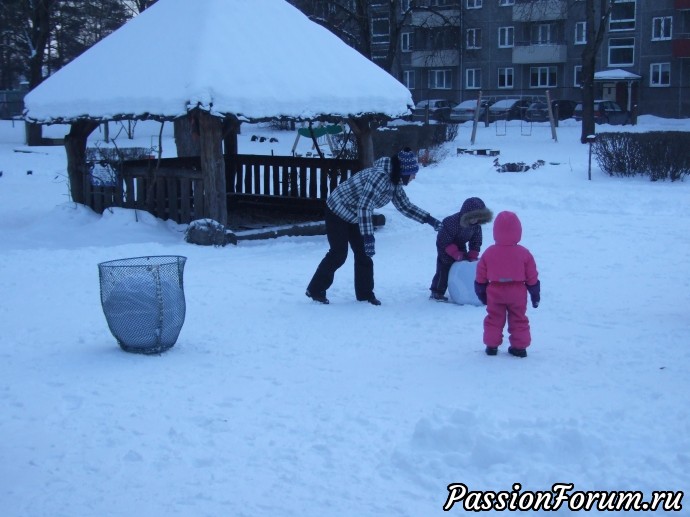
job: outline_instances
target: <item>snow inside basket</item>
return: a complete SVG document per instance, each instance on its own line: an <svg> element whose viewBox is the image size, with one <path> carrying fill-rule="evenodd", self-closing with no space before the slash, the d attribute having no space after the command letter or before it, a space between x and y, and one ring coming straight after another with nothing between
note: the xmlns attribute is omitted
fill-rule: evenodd
<svg viewBox="0 0 690 517"><path fill-rule="evenodd" d="M183 274L186 257L176 256L153 256L122 259L99 263L101 302L109 328L123 350L130 352L149 354L160 353L172 347L176 342L184 322L186 309L183 285Z"/></svg>

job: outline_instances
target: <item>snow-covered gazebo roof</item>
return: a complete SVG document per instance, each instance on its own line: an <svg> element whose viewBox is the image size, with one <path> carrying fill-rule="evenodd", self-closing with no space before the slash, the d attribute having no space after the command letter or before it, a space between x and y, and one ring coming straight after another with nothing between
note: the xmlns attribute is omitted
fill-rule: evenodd
<svg viewBox="0 0 690 517"><path fill-rule="evenodd" d="M284 0L160 0L155 4L101 41L32 90L25 98L25 119L40 123L69 122L81 119L107 120L122 118L147 118L174 119L197 107L219 116L231 115L252 120L280 117L312 119L322 116L344 117L376 114L394 118L407 114L413 103L410 92L405 86Z"/></svg>

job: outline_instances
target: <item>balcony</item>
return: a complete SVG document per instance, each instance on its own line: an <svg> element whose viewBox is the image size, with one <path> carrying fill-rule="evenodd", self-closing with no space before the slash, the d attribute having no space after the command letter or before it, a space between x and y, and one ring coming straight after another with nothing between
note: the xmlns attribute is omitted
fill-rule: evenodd
<svg viewBox="0 0 690 517"><path fill-rule="evenodd" d="M674 8L677 10L690 10L690 0L674 0Z"/></svg>
<svg viewBox="0 0 690 517"><path fill-rule="evenodd" d="M690 34L684 33L686 34L677 34L672 41L672 56L675 58L690 58Z"/></svg>
<svg viewBox="0 0 690 517"><path fill-rule="evenodd" d="M549 43L551 44L525 44L517 45L513 48L512 61L515 64L538 64L565 63L567 59L567 45L563 44Z"/></svg>
<svg viewBox="0 0 690 517"><path fill-rule="evenodd" d="M531 2L523 1L524 2L517 1L513 8L513 14L512 18L514 22L537 22L557 20L565 20L567 17L568 5L566 0L539 0Z"/></svg>
<svg viewBox="0 0 690 517"><path fill-rule="evenodd" d="M443 16L431 11L413 11L411 18L410 25L415 27L426 28L433 28L445 26L460 26L461 18L459 9L449 9L443 11Z"/></svg>
<svg viewBox="0 0 690 517"><path fill-rule="evenodd" d="M431 50L427 51L413 51L411 57L411 66L416 67L457 67L460 63L459 54L460 54L458 50Z"/></svg>

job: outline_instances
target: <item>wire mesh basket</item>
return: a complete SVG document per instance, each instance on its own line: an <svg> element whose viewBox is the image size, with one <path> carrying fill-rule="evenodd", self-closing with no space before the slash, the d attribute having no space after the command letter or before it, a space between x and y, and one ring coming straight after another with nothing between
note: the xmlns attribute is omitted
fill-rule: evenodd
<svg viewBox="0 0 690 517"><path fill-rule="evenodd" d="M101 303L109 328L122 349L129 352L148 354L160 353L172 347L176 342L184 322L186 309L183 285L183 272L187 258L180 256L150 256L113 260L98 264L99 271Z"/></svg>

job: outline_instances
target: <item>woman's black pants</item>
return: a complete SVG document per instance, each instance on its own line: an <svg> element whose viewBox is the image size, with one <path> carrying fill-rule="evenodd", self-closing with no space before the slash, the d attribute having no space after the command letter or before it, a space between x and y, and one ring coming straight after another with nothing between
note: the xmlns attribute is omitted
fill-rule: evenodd
<svg viewBox="0 0 690 517"><path fill-rule="evenodd" d="M374 277L373 260L364 253L364 242L358 224L346 222L327 208L325 216L326 232L330 248L320 263L307 288L314 295L325 295L326 291L333 283L335 272L345 263L348 252L348 244L354 255L354 274L355 292L357 300L366 300L373 294L374 284Z"/></svg>

